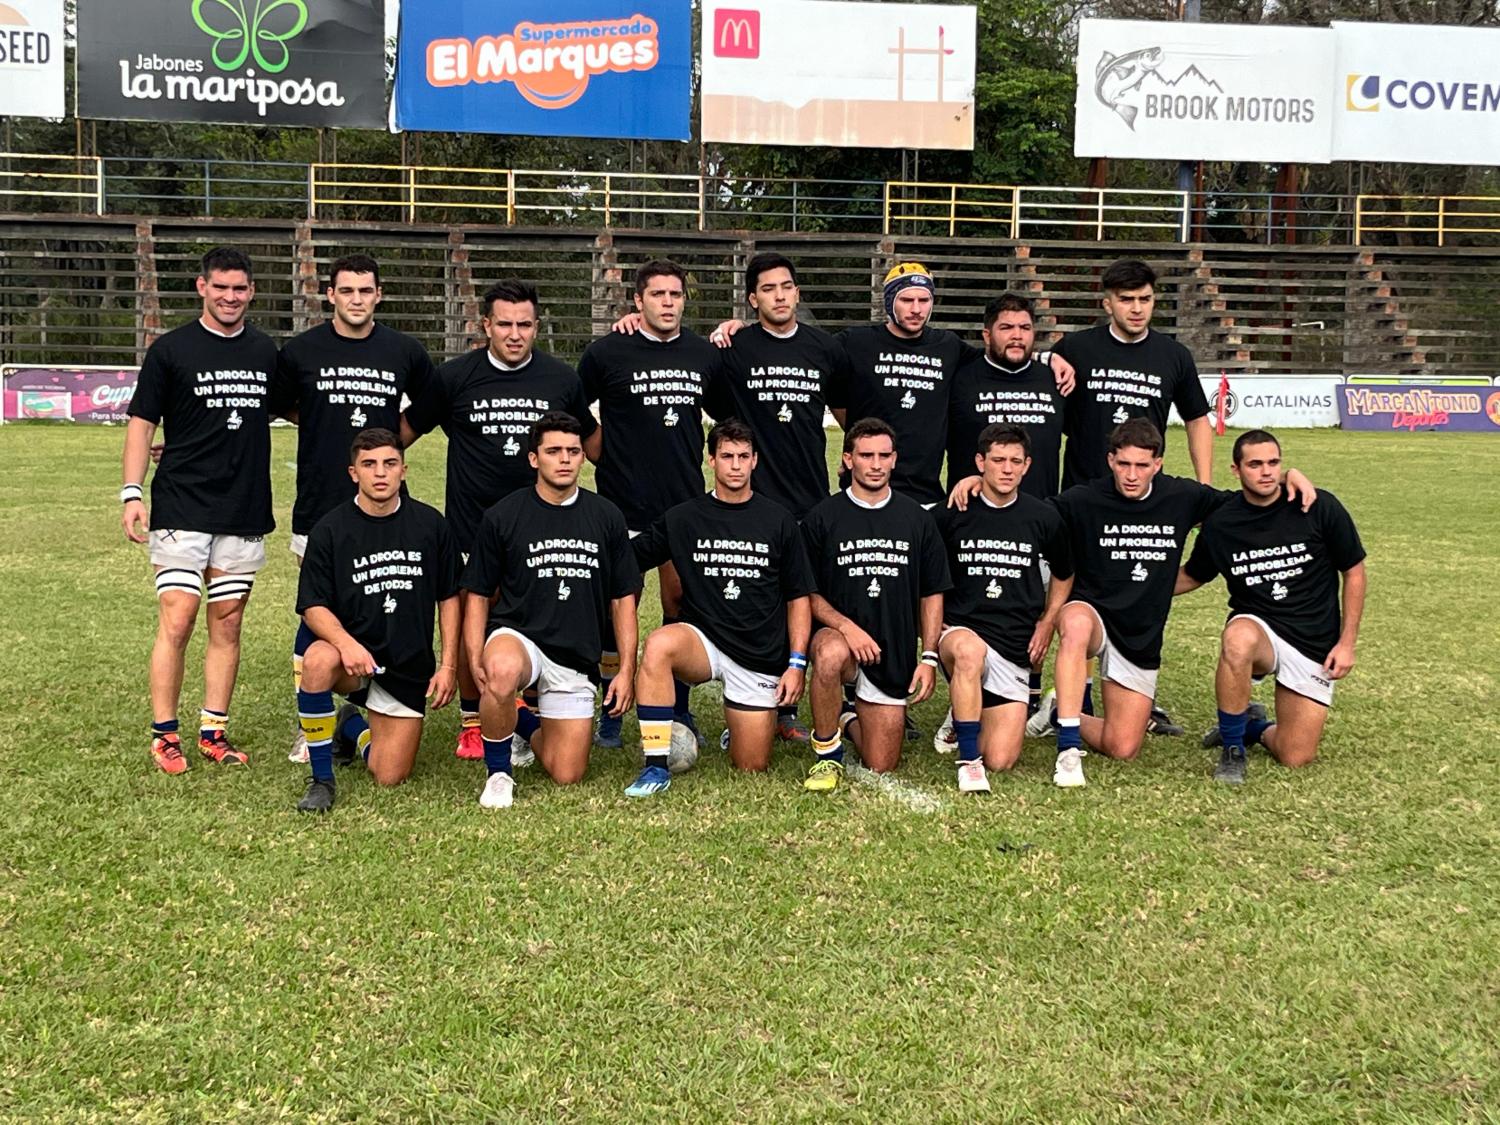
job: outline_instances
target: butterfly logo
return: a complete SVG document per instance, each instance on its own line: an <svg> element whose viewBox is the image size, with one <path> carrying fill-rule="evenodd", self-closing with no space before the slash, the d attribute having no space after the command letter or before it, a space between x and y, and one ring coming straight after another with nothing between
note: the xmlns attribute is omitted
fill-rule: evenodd
<svg viewBox="0 0 1500 1125"><path fill-rule="evenodd" d="M199 29L215 41L212 51L213 62L221 71L239 70L253 54L255 63L267 74L280 74L289 65L290 53L286 42L302 32L309 20L305 0L255 0L253 8L247 12L247 0L193 0L191 8L192 18Z"/></svg>

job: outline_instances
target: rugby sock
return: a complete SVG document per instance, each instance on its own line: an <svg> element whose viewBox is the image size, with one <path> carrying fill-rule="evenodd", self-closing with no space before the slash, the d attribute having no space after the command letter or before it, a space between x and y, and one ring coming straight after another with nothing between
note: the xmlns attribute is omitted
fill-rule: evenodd
<svg viewBox="0 0 1500 1125"><path fill-rule="evenodd" d="M370 727L364 715L356 711L347 718L339 732L342 737L355 745L356 751L364 762L368 762L369 747L371 738Z"/></svg>
<svg viewBox="0 0 1500 1125"><path fill-rule="evenodd" d="M179 724L178 719L174 719L162 721L154 721L151 725L152 735L153 739L167 735L177 734L179 731Z"/></svg>
<svg viewBox="0 0 1500 1125"><path fill-rule="evenodd" d="M1259 743L1266 730L1275 725L1274 721L1260 720L1251 720L1247 719L1244 730L1244 746L1248 747Z"/></svg>
<svg viewBox="0 0 1500 1125"><path fill-rule="evenodd" d="M523 701L517 703L517 715L515 732L528 742L541 726L541 721L537 714L527 702Z"/></svg>
<svg viewBox="0 0 1500 1125"><path fill-rule="evenodd" d="M1056 741L1058 753L1071 749L1081 749L1082 745L1080 721L1078 718L1066 719L1058 718L1057 723Z"/></svg>
<svg viewBox="0 0 1500 1125"><path fill-rule="evenodd" d="M482 738L485 764L489 774L501 773L512 774L512 736L506 736L501 739Z"/></svg>
<svg viewBox="0 0 1500 1125"><path fill-rule="evenodd" d="M960 721L955 719L953 726L957 739L957 752L959 761L974 761L979 759L979 738L981 722L977 721Z"/></svg>
<svg viewBox="0 0 1500 1125"><path fill-rule="evenodd" d="M479 710L480 702L478 698L460 698L460 706L461 728L479 727L480 723Z"/></svg>
<svg viewBox="0 0 1500 1125"><path fill-rule="evenodd" d="M1227 712L1221 709L1217 712L1220 735L1224 746L1243 749L1246 743L1247 712L1243 710L1235 713Z"/></svg>
<svg viewBox="0 0 1500 1125"><path fill-rule="evenodd" d="M1028 683L1028 717L1039 712L1042 695L1042 677L1040 671L1034 671L1029 674Z"/></svg>
<svg viewBox="0 0 1500 1125"><path fill-rule="evenodd" d="M674 718L673 707L638 704L636 709L641 733L641 741L646 767L656 766L664 769L668 768L671 737L671 726Z"/></svg>
<svg viewBox="0 0 1500 1125"><path fill-rule="evenodd" d="M1092 716L1095 715L1093 701L1093 677L1086 678L1081 706L1081 714Z"/></svg>
<svg viewBox="0 0 1500 1125"><path fill-rule="evenodd" d="M312 774L315 779L330 782L334 780L332 752L332 743L336 726L336 714L331 691L311 692L299 689L297 695L299 722L307 743Z"/></svg>
<svg viewBox="0 0 1500 1125"><path fill-rule="evenodd" d="M844 759L844 754L842 738L836 729L831 736L820 736L815 730L811 737L811 744L819 760L830 760L842 763Z"/></svg>
<svg viewBox="0 0 1500 1125"><path fill-rule="evenodd" d="M216 739L225 737L225 730L227 723L227 713L204 708L200 712L200 739L204 741L212 741Z"/></svg>
<svg viewBox="0 0 1500 1125"><path fill-rule="evenodd" d="M294 639L292 651L292 660L294 689L300 689L304 656L307 650L317 638L305 622L299 619L299 624Z"/></svg>

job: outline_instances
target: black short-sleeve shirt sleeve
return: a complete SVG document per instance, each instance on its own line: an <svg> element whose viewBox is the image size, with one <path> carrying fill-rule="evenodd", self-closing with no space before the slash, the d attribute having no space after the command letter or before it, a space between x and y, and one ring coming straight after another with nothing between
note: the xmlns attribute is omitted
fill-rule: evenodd
<svg viewBox="0 0 1500 1125"><path fill-rule="evenodd" d="M437 428L448 415L451 409L451 400L446 380L434 371L425 381L425 386L419 391L411 394L411 401L406 412L406 420L411 429L419 435L426 434Z"/></svg>
<svg viewBox="0 0 1500 1125"><path fill-rule="evenodd" d="M336 603L336 582L332 535L329 528L317 528L309 535L298 576L296 611L300 616L313 607L333 608Z"/></svg>
<svg viewBox="0 0 1500 1125"><path fill-rule="evenodd" d="M953 584L948 564L946 545L935 521L928 513L924 513L925 518L921 522L923 539L921 547L919 585L920 596L925 597L950 590Z"/></svg>
<svg viewBox="0 0 1500 1125"><path fill-rule="evenodd" d="M1183 349L1179 352L1180 367L1172 393L1172 401L1183 421L1192 421L1206 416L1209 412L1209 405L1201 383L1195 361L1189 351Z"/></svg>

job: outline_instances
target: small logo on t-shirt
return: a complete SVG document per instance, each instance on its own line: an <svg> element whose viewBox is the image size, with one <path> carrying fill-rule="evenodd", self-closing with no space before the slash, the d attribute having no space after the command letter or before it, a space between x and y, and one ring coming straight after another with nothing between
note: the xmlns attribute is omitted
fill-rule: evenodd
<svg viewBox="0 0 1500 1125"><path fill-rule="evenodd" d="M557 599L560 601L565 601L569 599L572 591L564 579L559 581L557 593Z"/></svg>
<svg viewBox="0 0 1500 1125"><path fill-rule="evenodd" d="M1142 563L1137 562L1131 573L1131 579L1139 583L1144 581L1149 577L1148 572Z"/></svg>
<svg viewBox="0 0 1500 1125"><path fill-rule="evenodd" d="M391 594L387 594L383 603L383 608L385 615L393 614L397 608L397 602Z"/></svg>
<svg viewBox="0 0 1500 1125"><path fill-rule="evenodd" d="M679 416L673 407L669 406L663 416L663 422L666 427L673 427L679 422Z"/></svg>
<svg viewBox="0 0 1500 1125"><path fill-rule="evenodd" d="M914 394L909 388L900 400L900 404L903 409L909 410L914 408L916 404L916 399Z"/></svg>
<svg viewBox="0 0 1500 1125"><path fill-rule="evenodd" d="M741 594L742 590L731 578L724 588L723 594L726 600L737 600Z"/></svg>
<svg viewBox="0 0 1500 1125"><path fill-rule="evenodd" d="M365 428L367 420L367 416L361 408L356 406L349 416L350 424L352 428L361 429Z"/></svg>
<svg viewBox="0 0 1500 1125"><path fill-rule="evenodd" d="M504 453L508 456L516 456L520 451L520 446L513 434L507 438L502 448Z"/></svg>
<svg viewBox="0 0 1500 1125"><path fill-rule="evenodd" d="M784 423L790 423L794 417L789 403L783 403L778 411L776 416L779 422Z"/></svg>
<svg viewBox="0 0 1500 1125"><path fill-rule="evenodd" d="M1273 600L1280 601L1287 597L1289 592L1287 587L1282 583L1278 581L1273 584L1272 591Z"/></svg>
<svg viewBox="0 0 1500 1125"><path fill-rule="evenodd" d="M243 425L243 419L237 410L233 410L227 421L227 429L231 431L237 431Z"/></svg>
<svg viewBox="0 0 1500 1125"><path fill-rule="evenodd" d="M998 599L1002 596L1003 588L997 579L991 579L986 588L985 594L988 599Z"/></svg>
<svg viewBox="0 0 1500 1125"><path fill-rule="evenodd" d="M1129 419L1129 415L1124 406L1118 406L1112 417L1112 421L1116 424L1120 424L1125 422Z"/></svg>
<svg viewBox="0 0 1500 1125"><path fill-rule="evenodd" d="M882 588L877 578L872 578L867 588L867 595L871 598L877 598L881 596Z"/></svg>

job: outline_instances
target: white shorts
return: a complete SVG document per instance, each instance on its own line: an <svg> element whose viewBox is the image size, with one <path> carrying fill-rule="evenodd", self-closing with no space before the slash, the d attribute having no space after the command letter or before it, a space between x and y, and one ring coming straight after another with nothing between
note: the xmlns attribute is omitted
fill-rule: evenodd
<svg viewBox="0 0 1500 1125"><path fill-rule="evenodd" d="M363 693L362 705L369 711L390 717L423 719L424 715L402 703L384 689L377 680L367 677L361 677L359 685L351 695Z"/></svg>
<svg viewBox="0 0 1500 1125"><path fill-rule="evenodd" d="M1312 660L1292 645L1283 640L1262 618L1251 614L1235 614L1229 620L1248 620L1255 623L1265 635L1273 652L1275 663L1272 673L1278 685L1325 706L1331 706L1335 683L1329 679L1320 663Z"/></svg>
<svg viewBox="0 0 1500 1125"><path fill-rule="evenodd" d="M857 669L853 683L855 698L868 703L890 706L906 707L907 702L906 696L898 697L887 695L867 677L863 669Z"/></svg>
<svg viewBox="0 0 1500 1125"><path fill-rule="evenodd" d="M299 561L303 559L305 555L308 539L307 534L302 534L292 533L290 541L290 551Z"/></svg>
<svg viewBox="0 0 1500 1125"><path fill-rule="evenodd" d="M703 631L694 625L683 623L694 632L707 654L711 678L722 682L725 701L744 709L767 710L775 708L778 678L748 670L723 653L711 642Z"/></svg>
<svg viewBox="0 0 1500 1125"><path fill-rule="evenodd" d="M1156 694L1158 670L1143 669L1121 654L1112 643L1097 610L1086 602L1070 601L1067 605L1083 605L1091 610L1099 624L1102 641L1100 649L1089 655L1098 657L1101 677L1153 700Z"/></svg>
<svg viewBox="0 0 1500 1125"><path fill-rule="evenodd" d="M592 719L595 705L595 686L587 676L557 663L548 658L536 644L523 634L507 626L491 631L486 640L486 646L498 636L512 637L519 641L530 660L530 672L524 687L536 686L540 696L538 714L545 719Z"/></svg>
<svg viewBox="0 0 1500 1125"><path fill-rule="evenodd" d="M159 597L169 592L180 592L200 597L206 569L214 569L224 572L206 583L209 603L243 599L249 596L257 573L266 562L264 536L247 537L172 529L160 529L150 532L149 558L156 568L155 585Z"/></svg>
<svg viewBox="0 0 1500 1125"><path fill-rule="evenodd" d="M986 655L981 687L983 691L1008 702L1028 703L1030 668L1023 668L1010 661L986 643ZM978 637L977 633L965 626L946 626L940 635L939 642L940 651L943 639L955 632L969 632Z"/></svg>

